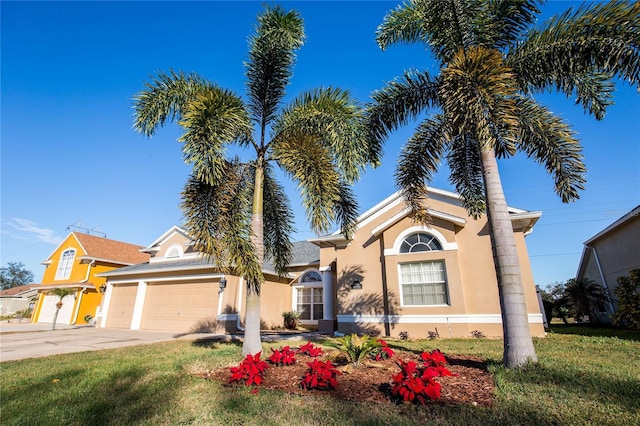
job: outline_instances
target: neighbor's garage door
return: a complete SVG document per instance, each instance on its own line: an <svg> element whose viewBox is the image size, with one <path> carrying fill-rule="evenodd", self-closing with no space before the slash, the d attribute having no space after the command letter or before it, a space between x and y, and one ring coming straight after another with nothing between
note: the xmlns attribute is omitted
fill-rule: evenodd
<svg viewBox="0 0 640 426"><path fill-rule="evenodd" d="M123 328L130 329L131 325L134 307L137 291L137 284L129 284L127 285L121 285L113 286L108 312L106 324L106 327L117 328Z"/></svg>
<svg viewBox="0 0 640 426"><path fill-rule="evenodd" d="M217 312L219 286L213 282L206 283L150 283L147 288L145 301L140 328L148 330L159 330L183 332L194 332L208 322L215 321Z"/></svg>
<svg viewBox="0 0 640 426"><path fill-rule="evenodd" d="M57 309L56 305L60 300L59 296L55 295L45 295L45 296L38 320L39 323L52 323ZM76 304L73 295L68 295L63 298L62 302L63 304L59 312L56 321L57 324L70 324L74 305Z"/></svg>

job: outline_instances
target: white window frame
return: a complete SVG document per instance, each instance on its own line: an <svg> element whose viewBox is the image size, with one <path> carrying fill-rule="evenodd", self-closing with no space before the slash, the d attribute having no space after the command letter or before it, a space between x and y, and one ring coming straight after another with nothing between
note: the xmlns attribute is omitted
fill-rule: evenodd
<svg viewBox="0 0 640 426"><path fill-rule="evenodd" d="M57 268L54 280L68 280L70 277L74 262L77 251L75 248L68 248L62 251L59 259Z"/></svg>
<svg viewBox="0 0 640 426"><path fill-rule="evenodd" d="M165 253L165 259L177 259L182 257L184 253L181 245L176 243L175 243L168 247ZM175 251L176 253L177 251L177 255L173 256L168 255Z"/></svg>
<svg viewBox="0 0 640 426"><path fill-rule="evenodd" d="M416 254L414 253L401 253L400 249L403 242L409 235L417 233L425 233L434 237L440 244L443 251L453 250L457 250L458 246L456 242L448 242L442 233L435 229L436 228L420 225L407 228L401 233L398 236L395 240L392 248L384 250L384 256L399 255L406 256Z"/></svg>
<svg viewBox="0 0 640 426"><path fill-rule="evenodd" d="M318 269L308 269L303 272L297 280L297 284L293 287L292 310L298 311L298 295L301 290L306 289L311 289L311 308L310 317L311 319L306 320L299 319L300 323L304 325L310 325L317 324L320 319L323 319L324 313L324 297L325 297L322 278L323 278L323 274ZM319 274L321 281L305 282L305 277L311 273ZM323 310L319 319L312 319L315 313L314 309L314 305L321 305ZM314 295L316 291L320 291L322 297L320 303L314 303Z"/></svg>
<svg viewBox="0 0 640 426"><path fill-rule="evenodd" d="M441 307L450 306L450 298L447 274L446 262L442 259L436 259L434 260L423 260L412 262L404 262L398 264L398 282L401 307ZM405 304L404 285L402 278L402 268L404 265L421 264L428 264L438 263L441 264L444 277L444 282L443 280L445 295L445 303L429 304ZM428 283L421 283L424 284L436 284L436 282Z"/></svg>

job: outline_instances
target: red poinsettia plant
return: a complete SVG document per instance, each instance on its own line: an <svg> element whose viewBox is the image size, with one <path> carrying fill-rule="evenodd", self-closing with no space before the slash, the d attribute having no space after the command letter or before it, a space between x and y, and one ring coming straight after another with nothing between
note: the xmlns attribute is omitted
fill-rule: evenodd
<svg viewBox="0 0 640 426"><path fill-rule="evenodd" d="M296 360L295 359L295 352L288 346L284 346L277 350L271 349L272 353L268 360L270 363L278 366L291 365L295 364Z"/></svg>
<svg viewBox="0 0 640 426"><path fill-rule="evenodd" d="M303 345L298 348L298 352L312 357L316 357L321 356L323 352L321 347L316 346L310 342L309 342L304 345Z"/></svg>
<svg viewBox="0 0 640 426"><path fill-rule="evenodd" d="M308 368L301 380L300 386L304 389L317 389L321 390L334 389L338 386L337 375L342 374L333 364L330 360L322 361L315 359L311 362L307 363Z"/></svg>
<svg viewBox="0 0 640 426"><path fill-rule="evenodd" d="M260 359L261 355L261 351L255 355L247 355L243 361L236 367L231 367L231 376L229 383L237 382L239 383L244 382L247 386L258 385L262 383L265 370L268 368L268 364L264 361Z"/></svg>
<svg viewBox="0 0 640 426"><path fill-rule="evenodd" d="M439 350L435 350L431 352L422 352L421 357L424 362L424 366L420 367L416 362L412 361L406 362L401 360L397 363L401 371L393 377L392 396L402 401L407 402L418 403L425 405L428 400L432 400L439 399L441 395L441 384L434 380L437 377L454 375L445 367L446 360L443 354Z"/></svg>
<svg viewBox="0 0 640 426"><path fill-rule="evenodd" d="M375 361L380 361L384 359L388 359L393 357L395 353L388 345L383 339L378 338L377 341L379 347L377 351L374 356Z"/></svg>

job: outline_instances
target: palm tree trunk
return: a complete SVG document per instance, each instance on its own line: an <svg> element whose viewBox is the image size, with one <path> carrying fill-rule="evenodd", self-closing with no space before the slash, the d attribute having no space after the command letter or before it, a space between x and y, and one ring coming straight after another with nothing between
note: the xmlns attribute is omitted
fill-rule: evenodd
<svg viewBox="0 0 640 426"><path fill-rule="evenodd" d="M260 295L259 291L261 283L247 280L245 328L243 347L243 355L254 355L262 351L260 334L261 306ZM254 195L253 200L251 226L252 234L251 239L256 251L256 255L261 266L264 258L263 221L263 190L264 176L263 163L258 158L255 174Z"/></svg>
<svg viewBox="0 0 640 426"><path fill-rule="evenodd" d="M537 362L537 358L531 337L525 300L520 271L519 259L511 222L498 169L494 149L482 149L481 158L485 188L485 197L498 284L504 337L504 346L503 363L508 368L520 367L530 362Z"/></svg>

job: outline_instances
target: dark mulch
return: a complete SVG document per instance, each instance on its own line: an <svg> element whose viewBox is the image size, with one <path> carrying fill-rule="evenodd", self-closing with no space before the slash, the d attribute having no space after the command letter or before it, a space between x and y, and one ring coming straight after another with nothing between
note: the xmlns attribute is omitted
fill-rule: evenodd
<svg viewBox="0 0 640 426"><path fill-rule="evenodd" d="M366 361L355 367L340 362L339 358L334 362L343 373L338 376L338 388L331 390L305 390L300 387L300 380L308 368L307 363L314 359L306 355L296 354L296 364L289 366L270 366L265 374L263 383L257 388L261 390L278 390L294 394L310 396L326 396L343 400L364 401L379 403L392 403L390 394L391 390L392 377L400 371L396 363L397 359L419 361L419 354L397 351L393 358L380 361ZM493 405L495 384L492 376L487 370L485 361L478 357L445 354L448 362L448 369L456 375L452 377L440 377L435 379L441 383L441 398L433 403L448 405L469 405L489 407ZM229 367L218 370L200 373L200 377L221 382L227 386L236 387L245 385L229 384L230 372ZM326 356L318 359L325 360Z"/></svg>

